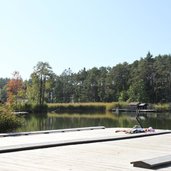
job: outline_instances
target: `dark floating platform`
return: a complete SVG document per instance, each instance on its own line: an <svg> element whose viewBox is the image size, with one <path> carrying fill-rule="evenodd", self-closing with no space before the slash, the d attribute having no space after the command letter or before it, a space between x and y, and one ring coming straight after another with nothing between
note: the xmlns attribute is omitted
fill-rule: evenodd
<svg viewBox="0 0 171 171"><path fill-rule="evenodd" d="M131 162L131 165L132 163L134 167L139 167L144 168L151 169L159 167L165 167L163 166L171 164L171 155L168 155L164 156L158 157L150 159L149 159L138 161Z"/></svg>

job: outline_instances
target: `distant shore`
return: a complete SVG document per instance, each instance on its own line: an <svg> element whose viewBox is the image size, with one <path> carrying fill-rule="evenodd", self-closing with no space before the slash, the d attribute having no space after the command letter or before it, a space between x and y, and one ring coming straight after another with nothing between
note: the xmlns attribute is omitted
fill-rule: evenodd
<svg viewBox="0 0 171 171"><path fill-rule="evenodd" d="M102 112L111 111L116 108L124 110L125 109L129 109L130 107L128 102L120 102L104 103L99 102L101 103L94 102L96 103L89 102L91 103L49 103L48 106L48 111L53 112ZM160 103L158 104L149 104L148 110L152 110L158 112L171 112L171 103Z"/></svg>

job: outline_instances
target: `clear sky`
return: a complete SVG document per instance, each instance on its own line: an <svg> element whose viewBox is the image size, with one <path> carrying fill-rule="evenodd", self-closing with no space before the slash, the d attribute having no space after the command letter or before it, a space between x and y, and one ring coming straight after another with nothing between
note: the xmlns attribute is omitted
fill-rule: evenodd
<svg viewBox="0 0 171 171"><path fill-rule="evenodd" d="M112 67L120 63L126 62L130 63L143 57L150 51L154 55L171 54L171 0L0 0L0 77L11 77L13 72L18 71L23 79L28 79L33 71L33 67L40 61L49 63L55 73L59 75L66 69L70 68L74 73L84 68L89 69L93 67L110 66Z"/></svg>

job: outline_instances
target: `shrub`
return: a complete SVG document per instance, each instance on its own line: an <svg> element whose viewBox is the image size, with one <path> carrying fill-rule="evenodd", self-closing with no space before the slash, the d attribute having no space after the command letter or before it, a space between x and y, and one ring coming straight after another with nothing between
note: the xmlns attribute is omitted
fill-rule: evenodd
<svg viewBox="0 0 171 171"><path fill-rule="evenodd" d="M32 104L26 103L24 104L18 104L12 107L12 110L16 112L22 112L37 113L47 113L48 108L47 104L40 105L38 104Z"/></svg>
<svg viewBox="0 0 171 171"><path fill-rule="evenodd" d="M32 105L32 112L35 113L47 113L48 109L48 108L47 104L42 104L44 105Z"/></svg>
<svg viewBox="0 0 171 171"><path fill-rule="evenodd" d="M22 125L22 121L20 117L19 119L16 115L12 114L12 113L9 108L5 106L3 108L1 105L0 110L0 130L1 134L3 132L11 132L15 130L21 126Z"/></svg>
<svg viewBox="0 0 171 171"><path fill-rule="evenodd" d="M27 103L23 104L18 104L14 106L13 107L13 111L20 112L20 111L25 112L32 112L32 105Z"/></svg>

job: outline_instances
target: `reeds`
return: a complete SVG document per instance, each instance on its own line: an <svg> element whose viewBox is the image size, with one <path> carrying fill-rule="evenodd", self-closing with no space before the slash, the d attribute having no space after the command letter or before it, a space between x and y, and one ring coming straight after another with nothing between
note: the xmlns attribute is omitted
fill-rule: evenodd
<svg viewBox="0 0 171 171"><path fill-rule="evenodd" d="M112 109L118 107L122 108L126 106L128 104L124 102L120 102L104 103L99 102L101 103L94 102L96 103L58 103L48 104L48 111L53 112L78 112L80 113L85 112L83 113L89 112L87 113L96 112L101 112L112 111Z"/></svg>
<svg viewBox="0 0 171 171"><path fill-rule="evenodd" d="M154 110L155 109L159 112L167 112L171 110L171 104L167 103L158 103L160 104L156 104L152 105L154 106Z"/></svg>

